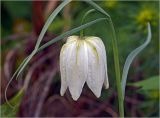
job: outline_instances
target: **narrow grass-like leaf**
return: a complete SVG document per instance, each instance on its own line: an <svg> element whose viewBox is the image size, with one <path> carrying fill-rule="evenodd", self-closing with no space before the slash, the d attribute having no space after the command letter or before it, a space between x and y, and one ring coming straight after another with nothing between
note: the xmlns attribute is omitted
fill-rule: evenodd
<svg viewBox="0 0 160 118"><path fill-rule="evenodd" d="M26 57L17 69L7 84L6 88L5 89L5 99L7 103L11 108L12 106L12 104L11 106L7 99L7 91L10 84L20 69L23 65L27 59L29 57ZM16 76L16 78L17 78L17 77Z"/></svg>
<svg viewBox="0 0 160 118"><path fill-rule="evenodd" d="M36 50L33 50L33 51L28 57L24 63L19 70L17 74L16 79L17 79L20 74L24 69L28 63L36 53Z"/></svg>
<svg viewBox="0 0 160 118"><path fill-rule="evenodd" d="M70 2L72 1L70 0L64 0L53 12L49 17L46 22L43 28L42 29L42 30L39 36L36 44L35 49L38 49L39 46L48 28L57 15L64 7L65 6Z"/></svg>
<svg viewBox="0 0 160 118"><path fill-rule="evenodd" d="M98 11L103 14L109 18L110 18L110 15L106 12L99 6L91 0L82 0L84 1L92 6Z"/></svg>
<svg viewBox="0 0 160 118"><path fill-rule="evenodd" d="M64 6L68 4L71 0L66 0L62 2L53 12L49 17L46 22L43 28L42 29L42 30L38 38L35 48L32 52L28 57L24 63L22 64L20 65L22 65L18 71L17 70L18 74L17 72L17 79L20 74L24 69L28 63L36 53L43 38L48 28L57 15L63 8ZM14 74L15 76L15 73Z"/></svg>
<svg viewBox="0 0 160 118"><path fill-rule="evenodd" d="M22 62L14 73L10 80L14 79L14 78L19 71L20 69L26 61L28 57L26 57ZM16 78L17 78L17 77L16 76Z"/></svg>
<svg viewBox="0 0 160 118"><path fill-rule="evenodd" d="M16 79L16 81L19 75L17 74L22 67L25 63L27 60L29 56L27 56L19 66L15 72L11 79L14 78L17 73Z"/></svg>
<svg viewBox="0 0 160 118"><path fill-rule="evenodd" d="M55 38L43 45L37 50L40 51L45 48L58 41L64 38L65 37L69 36L77 32L90 26L101 21L103 21L107 19L105 18L99 18L97 19L82 25L78 27L64 33Z"/></svg>
<svg viewBox="0 0 160 118"><path fill-rule="evenodd" d="M122 86L123 94L123 100L125 95L125 90L127 78L128 73L129 69L130 66L133 61L134 58L148 45L151 40L151 30L150 23L146 24L148 25L148 35L146 41L140 46L131 52L128 56L124 65L122 77L122 84L121 82Z"/></svg>
<svg viewBox="0 0 160 118"><path fill-rule="evenodd" d="M15 116L17 113L19 108L18 108L22 99L22 98L24 94L24 89L22 89L24 88L20 89L18 93L6 103L5 103L1 105L0 106L0 111L2 112L1 117L15 117Z"/></svg>

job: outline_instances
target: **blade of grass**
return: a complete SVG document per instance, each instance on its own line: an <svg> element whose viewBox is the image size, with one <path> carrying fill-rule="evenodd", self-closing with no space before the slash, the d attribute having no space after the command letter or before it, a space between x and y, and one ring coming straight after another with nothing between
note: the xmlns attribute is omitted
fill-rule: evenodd
<svg viewBox="0 0 160 118"><path fill-rule="evenodd" d="M35 48L36 49L38 49L39 46L48 28L57 15L64 7L65 6L70 2L72 1L70 0L64 0L53 12L49 17L46 22L43 28L42 29L37 41Z"/></svg>
<svg viewBox="0 0 160 118"><path fill-rule="evenodd" d="M43 38L48 28L57 15L64 7L65 6L70 2L72 1L70 0L66 0L62 2L53 12L49 17L46 22L43 28L42 29L42 30L37 40L36 46L35 47L31 54L30 54L24 63L24 65L23 63L19 70L17 74L17 79L20 74L24 69L28 63L36 53Z"/></svg>
<svg viewBox="0 0 160 118"><path fill-rule="evenodd" d="M122 81L121 85L122 83L123 96L125 96L125 90L127 78L128 73L130 66L133 61L134 58L148 45L151 40L151 34L152 36L151 31L150 23L146 24L149 26L147 26L148 28L148 35L146 41L140 46L131 52L128 56L124 65L122 77ZM124 97L123 98L124 100Z"/></svg>
<svg viewBox="0 0 160 118"><path fill-rule="evenodd" d="M22 87L8 102L0 105L0 110L2 114L1 113L1 117L7 118L10 117L16 117L16 115L19 109L19 106L23 97L24 93L24 89Z"/></svg>
<svg viewBox="0 0 160 118"><path fill-rule="evenodd" d="M20 74L24 69L27 65L28 63L31 59L36 53L36 50L33 50L33 51L28 57L24 63L19 70L17 74L16 79L18 78Z"/></svg>
<svg viewBox="0 0 160 118"><path fill-rule="evenodd" d="M10 84L20 69L23 65L27 59L29 57L26 57L17 69L7 84L7 85L5 89L5 99L8 105L12 108L14 107L8 102L7 95L7 91Z"/></svg>
<svg viewBox="0 0 160 118"><path fill-rule="evenodd" d="M14 79L14 78L20 69L26 61L28 57L26 57L19 66L13 75L10 80ZM17 78L17 77L16 76L16 78Z"/></svg>
<svg viewBox="0 0 160 118"><path fill-rule="evenodd" d="M93 7L98 11L103 14L107 17L110 18L110 15L106 12L98 5L91 0L82 0L85 2L89 4Z"/></svg>

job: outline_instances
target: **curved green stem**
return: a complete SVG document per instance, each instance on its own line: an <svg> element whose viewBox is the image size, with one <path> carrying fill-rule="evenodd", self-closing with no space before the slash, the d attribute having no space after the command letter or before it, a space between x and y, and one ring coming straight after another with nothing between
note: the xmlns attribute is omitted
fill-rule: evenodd
<svg viewBox="0 0 160 118"><path fill-rule="evenodd" d="M95 11L95 9L90 9L92 10L87 11L84 15L81 21L81 24L82 26L87 16ZM83 28L80 32L80 37L82 38L84 34L84 30Z"/></svg>
<svg viewBox="0 0 160 118"><path fill-rule="evenodd" d="M115 65L116 79L116 84L117 88L118 96L119 109L120 117L124 117L124 104L122 90L121 82L120 69L119 60L118 49L116 37L115 30L111 19L109 19L109 23L111 27L112 31L113 41L112 39L112 43L114 58Z"/></svg>

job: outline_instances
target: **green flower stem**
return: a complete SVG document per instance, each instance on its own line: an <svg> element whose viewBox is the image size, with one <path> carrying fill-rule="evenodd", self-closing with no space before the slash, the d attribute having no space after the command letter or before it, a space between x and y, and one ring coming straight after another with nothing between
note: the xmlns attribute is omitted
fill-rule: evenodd
<svg viewBox="0 0 160 118"><path fill-rule="evenodd" d="M113 51L114 57L115 66L116 78L116 84L118 93L118 97L119 109L120 117L124 117L124 104L122 91L121 82L120 69L119 60L118 49L117 42L116 38L115 31L111 18L109 19L109 23L111 27L113 39L112 42Z"/></svg>
<svg viewBox="0 0 160 118"><path fill-rule="evenodd" d="M82 26L87 16L95 11L95 9L90 9L92 10L87 11L84 15L81 21L81 24ZM80 32L80 37L83 38L84 34L84 30L83 28Z"/></svg>

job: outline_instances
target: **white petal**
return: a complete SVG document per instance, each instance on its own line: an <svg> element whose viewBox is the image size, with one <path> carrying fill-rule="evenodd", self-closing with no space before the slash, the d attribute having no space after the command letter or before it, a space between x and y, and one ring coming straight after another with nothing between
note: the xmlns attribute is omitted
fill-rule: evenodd
<svg viewBox="0 0 160 118"><path fill-rule="evenodd" d="M94 42L95 42L101 47L103 54L102 53L104 63L105 65L105 78L104 83L105 89L108 89L109 87L108 75L107 70L107 63L106 52L105 47L102 41L99 37L95 37L93 38ZM91 38L91 40L92 40L92 39Z"/></svg>
<svg viewBox="0 0 160 118"><path fill-rule="evenodd" d="M69 87L69 89L71 93L73 99L76 100L78 99L82 91L82 89L84 85L85 81L87 77L87 76L86 72L87 74L86 62L87 58L85 58L85 51L84 44L82 40L77 40L77 44L76 42L72 47L72 48L68 54L67 65L67 80Z"/></svg>
<svg viewBox="0 0 160 118"><path fill-rule="evenodd" d="M95 43L94 40L90 40L86 39L87 45L88 43L88 48L89 62L89 66L88 70L89 70L88 76L87 83L89 87L92 91L97 97L100 97L103 83L104 83L104 79L105 73L104 71L105 69L102 56L102 51L98 44Z"/></svg>
<svg viewBox="0 0 160 118"><path fill-rule="evenodd" d="M77 40L78 36L71 36L67 38L67 40L66 45L65 43L61 50L60 57L60 65L61 79L61 88L60 92L61 96L63 96L67 88L68 84L67 85L66 74L66 63L68 55L68 51L69 51L71 47L71 43L72 44Z"/></svg>
<svg viewBox="0 0 160 118"><path fill-rule="evenodd" d="M103 52L103 56L105 67L105 78L104 83L105 89L108 89L109 87L108 75L107 68L107 63L106 52L104 44L101 39L97 37L96 39L95 37L95 39L98 44L98 41L101 47Z"/></svg>
<svg viewBox="0 0 160 118"><path fill-rule="evenodd" d="M61 79L61 88L60 92L61 96L63 96L67 88L66 72L66 64L67 54L69 47L70 46L66 46L66 43L62 48L60 54L60 65Z"/></svg>

